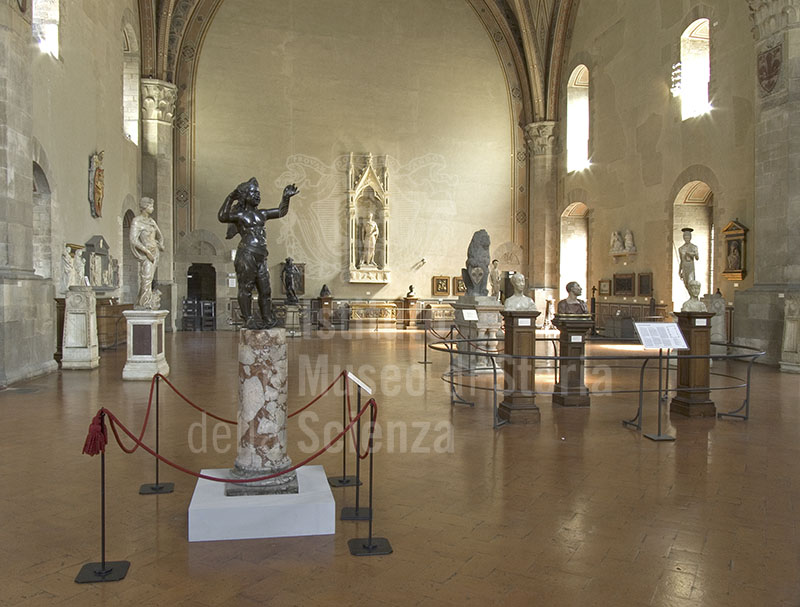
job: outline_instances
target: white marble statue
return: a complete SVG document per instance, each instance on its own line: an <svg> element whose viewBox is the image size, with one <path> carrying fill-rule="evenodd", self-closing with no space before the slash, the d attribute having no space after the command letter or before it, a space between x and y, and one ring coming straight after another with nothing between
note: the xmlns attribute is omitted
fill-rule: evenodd
<svg viewBox="0 0 800 607"><path fill-rule="evenodd" d="M557 314L588 314L588 310L585 301L578 299L582 293L582 289L577 281L571 281L565 286L568 293L567 298L559 301L557 305Z"/></svg>
<svg viewBox="0 0 800 607"><path fill-rule="evenodd" d="M537 309L534 301L529 297L524 294L525 282L525 276L520 273L514 273L510 278L514 291L514 295L506 298L504 308L507 311L536 311Z"/></svg>
<svg viewBox="0 0 800 607"><path fill-rule="evenodd" d="M635 253L637 250L636 246L634 242L633 232L629 229L625 231L624 240L624 248L625 252L630 253Z"/></svg>
<svg viewBox="0 0 800 607"><path fill-rule="evenodd" d="M132 220L130 230L130 244L132 253L139 261L139 289L135 308L155 310L160 308L160 293L153 290L152 285L160 254L164 249L164 238L154 219L150 216L154 208L154 199L147 197L143 197L140 202L140 214Z"/></svg>
<svg viewBox="0 0 800 607"><path fill-rule="evenodd" d="M491 263L489 271L490 277L491 295L500 301L502 288L502 274L499 268L499 261L495 258Z"/></svg>
<svg viewBox="0 0 800 607"><path fill-rule="evenodd" d="M679 271L679 276L683 282L688 292L691 294L689 283L695 280L695 260L699 260L699 254L698 247L691 242L693 228L682 228L684 243L678 250L680 260Z"/></svg>
<svg viewBox="0 0 800 607"><path fill-rule="evenodd" d="M610 251L612 253L621 253L625 251L623 239L619 231L613 231L611 236Z"/></svg>
<svg viewBox="0 0 800 607"><path fill-rule="evenodd" d="M686 302L684 302L681 308L681 312L706 312L708 311L705 304L699 300L700 290L701 292L701 283L696 280L690 280L687 287L690 297Z"/></svg>
<svg viewBox="0 0 800 607"><path fill-rule="evenodd" d="M102 275L102 257L91 251L90 256L90 281L93 286L99 286L103 284Z"/></svg>
<svg viewBox="0 0 800 607"><path fill-rule="evenodd" d="M362 256L360 262L360 266L375 266L375 259L376 245L379 233L379 229L377 224L373 218L373 213L369 213L366 221L364 221L362 228Z"/></svg>
<svg viewBox="0 0 800 607"><path fill-rule="evenodd" d="M76 285L80 286L84 286L85 268L84 250L76 250L73 259L73 272L70 284L70 286Z"/></svg>
<svg viewBox="0 0 800 607"><path fill-rule="evenodd" d="M71 248L65 244L65 246L61 256L62 262L61 287L62 292L66 293L72 284L74 273L74 262Z"/></svg>

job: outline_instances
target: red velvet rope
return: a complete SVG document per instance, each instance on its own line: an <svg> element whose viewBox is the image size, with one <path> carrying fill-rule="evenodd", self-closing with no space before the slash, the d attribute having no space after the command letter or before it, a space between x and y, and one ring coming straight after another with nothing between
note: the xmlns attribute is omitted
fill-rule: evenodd
<svg viewBox="0 0 800 607"><path fill-rule="evenodd" d="M301 462L281 472L263 476L243 479L232 479L215 477L192 471L160 455L134 435L112 412L105 408L101 408L98 413L107 416L117 443L124 452L131 453L140 447L155 457L160 461L178 470L195 477L216 482L241 483L250 483L263 481L289 473L309 463L327 451L352 428L359 419L364 415L368 408L372 409L372 425L377 419L378 405L372 397L343 430L321 449ZM131 439L136 443L136 447L128 449L122 444L117 430L117 426ZM368 456L373 446L371 437L364 457ZM99 451L104 452L104 447Z"/></svg>
<svg viewBox="0 0 800 607"><path fill-rule="evenodd" d="M449 330L447 336L443 336L441 335L431 327L432 328L428 329L435 337L441 340L447 340L451 338L452 330L452 328Z"/></svg>

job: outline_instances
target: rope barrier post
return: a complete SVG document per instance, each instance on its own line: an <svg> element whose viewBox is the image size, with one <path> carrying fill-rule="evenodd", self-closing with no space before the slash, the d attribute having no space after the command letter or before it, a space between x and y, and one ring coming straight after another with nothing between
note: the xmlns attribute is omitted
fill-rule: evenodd
<svg viewBox="0 0 800 607"><path fill-rule="evenodd" d="M372 513L371 508L360 508L360 487L362 483L360 479L360 464L361 458L359 454L362 442L361 431L361 417L359 416L357 424L356 453L356 477L357 481L355 499L355 507L342 507L340 520L371 520ZM357 411L361 412L361 398L362 394L360 385L358 386L357 399Z"/></svg>
<svg viewBox="0 0 800 607"><path fill-rule="evenodd" d="M659 375L658 398L658 432L656 435L650 434L645 434L644 436L649 439L655 441L675 441L675 437L667 434L662 434L662 402L665 402L662 398L663 378L663 349L659 348Z"/></svg>
<svg viewBox="0 0 800 607"><path fill-rule="evenodd" d="M75 583L90 583L119 581L123 579L126 575L130 566L130 561L106 561L106 533L105 498L106 493L105 488L105 453L103 449L101 453L101 562L86 563L81 569L75 579Z"/></svg>
<svg viewBox="0 0 800 607"><path fill-rule="evenodd" d="M352 556L375 556L392 554L393 550L390 543L387 538L379 537L373 537L373 517L369 516L369 532L367 538L355 538L348 540L348 546ZM373 511L374 471L374 453L373 444L375 424L375 404L373 399L370 403L370 431L368 443L369 447L369 507L370 515Z"/></svg>
<svg viewBox="0 0 800 607"><path fill-rule="evenodd" d="M419 364L427 365L432 364L428 359L428 330L427 321L423 319L424 343L424 354L423 361L418 361L418 365Z"/></svg>
<svg viewBox="0 0 800 607"><path fill-rule="evenodd" d="M157 456L155 459L155 483L151 484L144 484L140 486L139 495L149 495L168 494L174 492L174 483L159 483L159 460ZM160 427L159 418L160 404L159 393L160 375L156 374L154 377L155 384L156 406L156 418L155 425L156 439L155 450L157 455L160 454L159 447L159 431Z"/></svg>
<svg viewBox="0 0 800 607"><path fill-rule="evenodd" d="M342 473L341 477L335 476L328 477L328 481L331 487L337 488L357 486L362 484L360 480L355 476L347 476L346 458L347 452L346 443L346 434L342 438ZM345 429L348 425L347 416L348 376L348 371L342 374L343 382L343 395L342 418L342 425Z"/></svg>

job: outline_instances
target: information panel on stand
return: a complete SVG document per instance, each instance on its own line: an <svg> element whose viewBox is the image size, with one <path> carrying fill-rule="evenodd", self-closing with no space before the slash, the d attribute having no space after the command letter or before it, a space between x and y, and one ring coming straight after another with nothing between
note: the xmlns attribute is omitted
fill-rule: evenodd
<svg viewBox="0 0 800 607"><path fill-rule="evenodd" d="M635 329L640 339L642 346L646 349L672 349L676 350L689 349L684 337L677 323L651 322L634 322Z"/></svg>

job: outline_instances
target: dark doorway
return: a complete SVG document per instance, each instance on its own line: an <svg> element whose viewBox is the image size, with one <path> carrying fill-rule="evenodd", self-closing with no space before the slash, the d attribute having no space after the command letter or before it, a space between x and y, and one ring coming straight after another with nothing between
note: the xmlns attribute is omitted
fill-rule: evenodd
<svg viewBox="0 0 800 607"><path fill-rule="evenodd" d="M194 263L189 268L188 272L187 299L203 301L216 301L216 272L212 264L202 263Z"/></svg>

